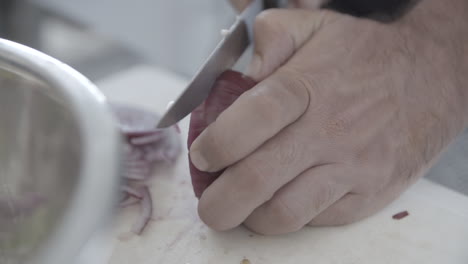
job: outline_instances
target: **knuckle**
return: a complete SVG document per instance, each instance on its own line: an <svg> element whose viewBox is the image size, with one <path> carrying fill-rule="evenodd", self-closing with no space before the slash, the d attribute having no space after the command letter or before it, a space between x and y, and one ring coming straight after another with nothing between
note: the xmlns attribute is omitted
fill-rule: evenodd
<svg viewBox="0 0 468 264"><path fill-rule="evenodd" d="M295 71L291 69L284 68L278 75L278 82L282 84L283 89L280 90L284 92L282 95L289 99L292 102L296 102L297 106L305 108L309 104L310 98L310 91L313 85L311 81L303 74Z"/></svg>
<svg viewBox="0 0 468 264"><path fill-rule="evenodd" d="M334 117L336 118L331 118L326 121L325 122L322 126L323 133L329 138L336 138L345 136L350 133L349 132L350 128L350 121L342 117Z"/></svg>
<svg viewBox="0 0 468 264"><path fill-rule="evenodd" d="M285 109L285 105L281 104L275 93L273 89L269 89L270 87L262 86L257 89L253 90L251 94L252 98L255 102L254 110L254 114L261 120L266 124L275 127L280 119L277 114L283 112Z"/></svg>
<svg viewBox="0 0 468 264"><path fill-rule="evenodd" d="M284 136L281 140L277 140L275 144L271 144L269 151L273 154L273 161L282 166L289 166L295 163L302 158L303 154L306 153L302 139L299 135L295 135L295 131L289 130L285 132Z"/></svg>
<svg viewBox="0 0 468 264"><path fill-rule="evenodd" d="M249 94L256 103L255 108L255 114L259 116L267 124L271 124L274 128L280 125L286 120L292 122L305 112L310 103L310 95L309 91L310 83L307 79L298 74L297 75L277 74L278 76L265 80L264 85L260 86L256 89L252 90Z"/></svg>
<svg viewBox="0 0 468 264"><path fill-rule="evenodd" d="M269 53L266 47L271 47L273 46L286 48L284 49L287 50L286 46L292 48L295 46L294 39L290 35L291 33L287 26L288 20L284 18L283 14L284 10L276 9L267 9L260 13L256 18L254 23L254 27L256 47L256 52L264 59L269 60L270 56L274 55L278 56L278 54L262 54L265 52ZM276 49L272 49L269 51L278 50Z"/></svg>
<svg viewBox="0 0 468 264"><path fill-rule="evenodd" d="M297 212L293 209L284 201L279 197L271 201L268 206L269 208L270 214L274 220L270 219L269 221L274 221L276 226L278 227L278 231L283 232L292 232L297 231L303 227L307 221L304 214L300 214L300 212Z"/></svg>
<svg viewBox="0 0 468 264"><path fill-rule="evenodd" d="M206 225L214 230L219 231L224 231L229 229L233 227L231 227L226 225L225 222L219 216L223 215L221 214L216 214L214 211L212 206L208 203L206 201L200 200L200 201L198 205L198 213L200 220L206 224Z"/></svg>
<svg viewBox="0 0 468 264"><path fill-rule="evenodd" d="M211 162L214 164L210 164L217 169L220 169L219 166L225 166L225 163L230 161L234 156L232 150L232 146L230 146L230 141L226 141L226 137L222 133L218 133L219 129L211 129L215 127L208 127L206 136L209 148L205 149L205 151L208 155L206 156L210 158L209 162Z"/></svg>
<svg viewBox="0 0 468 264"><path fill-rule="evenodd" d="M275 80L272 81L276 82L279 89L277 97L278 96L283 103L284 101L288 102L288 107L294 107L298 111L302 113L305 111L312 102L313 96L312 92L313 92L316 85L310 78L294 69L291 67L283 68L279 70Z"/></svg>
<svg viewBox="0 0 468 264"><path fill-rule="evenodd" d="M343 23L345 19L349 21L356 21L355 17L348 15L344 15L333 10L327 9L321 9L316 12L317 20L321 22L321 24L332 24L340 20L343 20Z"/></svg>
<svg viewBox="0 0 468 264"><path fill-rule="evenodd" d="M329 182L327 182L321 188L317 188L316 190L317 192L313 200L310 201L312 209L312 211L316 213L314 214L318 214L321 212L325 209L326 209L325 206L329 206L334 201L336 194L335 187L334 189L333 183Z"/></svg>
<svg viewBox="0 0 468 264"><path fill-rule="evenodd" d="M270 8L263 11L259 14L257 16L255 19L255 29L262 30L269 29L273 29L274 31L277 27L276 26L278 23L278 13L282 12L281 11L281 10L273 8Z"/></svg>
<svg viewBox="0 0 468 264"><path fill-rule="evenodd" d="M267 190L269 185L270 185L268 180L269 176L273 174L273 168L267 163L263 161L257 160L252 157L246 159L243 163L239 164L239 175L246 180L238 182L244 184L238 189L245 190L245 192L256 193L260 190Z"/></svg>

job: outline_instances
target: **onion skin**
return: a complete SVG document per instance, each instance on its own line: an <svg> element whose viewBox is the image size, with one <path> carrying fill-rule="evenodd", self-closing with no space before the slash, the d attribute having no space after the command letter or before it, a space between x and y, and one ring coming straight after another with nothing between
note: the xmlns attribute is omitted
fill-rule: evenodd
<svg viewBox="0 0 468 264"><path fill-rule="evenodd" d="M227 108L234 103L234 101L246 91L252 88L256 85L255 81L241 73L229 70L221 74L214 84L211 93L204 103L203 103L193 111L191 117L187 144L189 149L194 140L199 136L208 125L215 121L218 116ZM204 190L219 177L222 171L213 173L203 172L197 169L193 164L189 157L189 166L195 197L200 198Z"/></svg>
<svg viewBox="0 0 468 264"><path fill-rule="evenodd" d="M408 216L409 216L409 212L407 211L403 211L401 212L396 214L391 217L395 220L400 220Z"/></svg>

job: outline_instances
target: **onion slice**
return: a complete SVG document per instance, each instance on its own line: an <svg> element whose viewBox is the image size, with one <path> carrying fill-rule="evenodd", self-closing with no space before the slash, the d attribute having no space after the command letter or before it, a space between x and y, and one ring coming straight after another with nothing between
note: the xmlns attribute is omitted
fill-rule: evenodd
<svg viewBox="0 0 468 264"><path fill-rule="evenodd" d="M140 203L141 207L141 212L139 217L132 227L132 231L136 234L141 235L142 232L148 223L151 218L153 209L152 200L149 190L147 186L143 186L141 192L143 196L142 199Z"/></svg>
<svg viewBox="0 0 468 264"><path fill-rule="evenodd" d="M140 200L133 198L131 198L131 197L121 202L119 205L120 208L124 208L128 207L132 205L138 204L140 201Z"/></svg>
<svg viewBox="0 0 468 264"><path fill-rule="evenodd" d="M121 190L126 193L130 196L135 197L133 198L141 199L143 198L143 194L142 192L131 187L127 185L123 185L122 187L121 185Z"/></svg>
<svg viewBox="0 0 468 264"><path fill-rule="evenodd" d="M171 164L175 161L180 153L181 149L180 137L176 134L181 132L177 125L166 129L157 129L156 126L160 118L158 114L132 106L115 103L111 103L111 107L115 115L124 140L124 146L122 160L122 172L121 176L124 181L121 188L122 198L119 204L121 209L138 203L141 207L141 212L138 217L132 228L133 233L140 235L143 231L151 217L152 213L152 201L146 181L149 180L156 166L163 162Z"/></svg>

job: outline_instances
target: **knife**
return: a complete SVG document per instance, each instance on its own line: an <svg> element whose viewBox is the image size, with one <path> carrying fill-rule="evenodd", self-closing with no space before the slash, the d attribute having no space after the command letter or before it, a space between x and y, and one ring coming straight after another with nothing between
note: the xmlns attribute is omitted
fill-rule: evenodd
<svg viewBox="0 0 468 264"><path fill-rule="evenodd" d="M257 0L253 0L236 19L233 25L227 30L223 30L224 37L219 43L198 72L175 102L171 104L166 112L158 123L157 128L166 128L175 124L187 116L207 98L210 93L212 86L219 75L226 70L230 69L239 59L252 42L253 38L253 26L255 18L264 8L280 6L279 1L265 0L267 1Z"/></svg>

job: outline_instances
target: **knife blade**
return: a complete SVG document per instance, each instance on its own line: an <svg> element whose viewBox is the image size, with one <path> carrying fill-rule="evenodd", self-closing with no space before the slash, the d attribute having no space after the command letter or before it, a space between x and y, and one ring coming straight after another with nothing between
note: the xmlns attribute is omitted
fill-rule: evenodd
<svg viewBox="0 0 468 264"><path fill-rule="evenodd" d="M212 86L219 75L226 70L230 69L239 59L251 43L253 38L253 25L256 15L260 13L264 8L262 0L254 0L236 19L233 25L225 32L225 36L218 44L214 50L189 84L175 102L171 104L166 112L159 121L157 128L164 128L172 126L187 116L207 98L211 91Z"/></svg>

